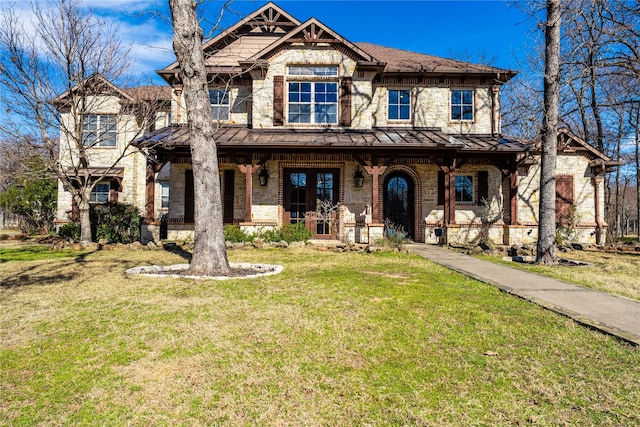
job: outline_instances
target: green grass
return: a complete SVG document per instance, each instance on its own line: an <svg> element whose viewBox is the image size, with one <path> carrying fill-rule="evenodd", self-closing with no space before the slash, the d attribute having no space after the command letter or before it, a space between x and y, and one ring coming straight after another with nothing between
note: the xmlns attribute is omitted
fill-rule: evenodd
<svg viewBox="0 0 640 427"><path fill-rule="evenodd" d="M576 250L564 253L559 252L558 257L587 262L590 266L545 266L507 261L499 257L494 257L483 255L478 258L490 261L505 264L511 267L551 277L572 283L592 288L596 290L613 294L633 299L640 300L640 281L637 276L640 271L640 254L634 252L630 253L613 253L595 250L588 250L580 251Z"/></svg>
<svg viewBox="0 0 640 427"><path fill-rule="evenodd" d="M316 425L339 426L366 425L638 425L640 421L640 353L636 348L417 257L399 254L338 254L305 250L245 250L230 252L230 261L276 263L286 267L283 273L269 277L218 282L124 276L124 269L137 265L181 263L184 259L164 251L94 252L82 258L4 263L0 275L0 325L3 336L0 347L0 425Z"/></svg>
<svg viewBox="0 0 640 427"><path fill-rule="evenodd" d="M62 258L78 256L81 252L71 249L61 250L51 249L50 247L42 245L32 245L28 246L23 246L12 248L0 248L0 263L4 263L12 261L29 261Z"/></svg>

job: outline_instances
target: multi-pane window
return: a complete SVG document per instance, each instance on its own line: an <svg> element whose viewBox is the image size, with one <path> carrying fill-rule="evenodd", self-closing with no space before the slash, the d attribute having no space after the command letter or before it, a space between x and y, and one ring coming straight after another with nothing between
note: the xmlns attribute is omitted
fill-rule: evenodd
<svg viewBox="0 0 640 427"><path fill-rule="evenodd" d="M388 120L410 120L410 105L411 101L410 90L406 89L407 90L388 90Z"/></svg>
<svg viewBox="0 0 640 427"><path fill-rule="evenodd" d="M456 175L455 180L455 201L465 203L474 203L474 194L473 175Z"/></svg>
<svg viewBox="0 0 640 427"><path fill-rule="evenodd" d="M169 184L168 182L164 182L162 183L161 184L161 208L166 209L170 208L169 207Z"/></svg>
<svg viewBox="0 0 640 427"><path fill-rule="evenodd" d="M474 118L474 94L473 90L451 90L451 120L462 121L472 121Z"/></svg>
<svg viewBox="0 0 640 427"><path fill-rule="evenodd" d="M110 183L97 183L94 187L90 194L89 203L105 203L109 202L110 196Z"/></svg>
<svg viewBox="0 0 640 427"><path fill-rule="evenodd" d="M288 75L293 79L288 84L288 122L292 124L338 124L338 81L326 81L338 76L338 66L289 66ZM300 81L300 77L310 77L317 81Z"/></svg>
<svg viewBox="0 0 640 427"><path fill-rule="evenodd" d="M337 124L338 102L338 91L336 82L290 82L288 86L289 90L288 103L288 123Z"/></svg>
<svg viewBox="0 0 640 427"><path fill-rule="evenodd" d="M305 218L305 213L307 210L307 174L300 172L290 173L290 204L289 202L290 220L291 223L304 222Z"/></svg>
<svg viewBox="0 0 640 427"><path fill-rule="evenodd" d="M288 74L291 76L331 76L338 77L338 66L288 66Z"/></svg>
<svg viewBox="0 0 640 427"><path fill-rule="evenodd" d="M218 121L224 121L229 120L229 95L228 91L223 90L219 89L213 89L209 91L209 96L212 112L212 119Z"/></svg>
<svg viewBox="0 0 640 427"><path fill-rule="evenodd" d="M83 115L82 132L83 144L88 147L92 147L96 146L101 147L116 147L116 115Z"/></svg>

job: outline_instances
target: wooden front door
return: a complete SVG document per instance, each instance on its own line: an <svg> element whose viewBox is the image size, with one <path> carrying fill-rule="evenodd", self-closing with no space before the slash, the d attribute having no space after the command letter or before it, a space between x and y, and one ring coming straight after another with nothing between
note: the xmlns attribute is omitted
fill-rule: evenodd
<svg viewBox="0 0 640 427"><path fill-rule="evenodd" d="M314 234L314 238L325 238L329 239L336 238L337 232L336 222L339 172L337 169L284 169L283 193L285 222L292 224L302 222Z"/></svg>

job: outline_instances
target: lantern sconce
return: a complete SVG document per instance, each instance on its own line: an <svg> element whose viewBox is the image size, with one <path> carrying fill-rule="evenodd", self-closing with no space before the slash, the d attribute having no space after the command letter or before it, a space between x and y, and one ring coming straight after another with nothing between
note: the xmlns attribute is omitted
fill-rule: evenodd
<svg viewBox="0 0 640 427"><path fill-rule="evenodd" d="M354 175L354 181L355 187L360 188L363 186L364 180L364 176L362 172L359 168L359 164L358 167Z"/></svg>
<svg viewBox="0 0 640 427"><path fill-rule="evenodd" d="M260 186L267 186L269 177L268 171L266 169L263 163L261 171L258 176L259 180Z"/></svg>

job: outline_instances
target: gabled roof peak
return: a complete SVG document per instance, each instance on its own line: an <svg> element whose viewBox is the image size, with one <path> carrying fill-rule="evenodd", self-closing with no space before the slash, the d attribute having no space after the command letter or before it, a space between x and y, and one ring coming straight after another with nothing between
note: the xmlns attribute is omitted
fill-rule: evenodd
<svg viewBox="0 0 640 427"><path fill-rule="evenodd" d="M341 45L352 58L356 60L375 62L379 62L377 59L356 45L340 35L317 19L314 16L298 26L266 48L257 53L250 58L245 62L257 61L268 57L280 51L283 46L288 46L297 44L306 45L315 45L322 44Z"/></svg>

